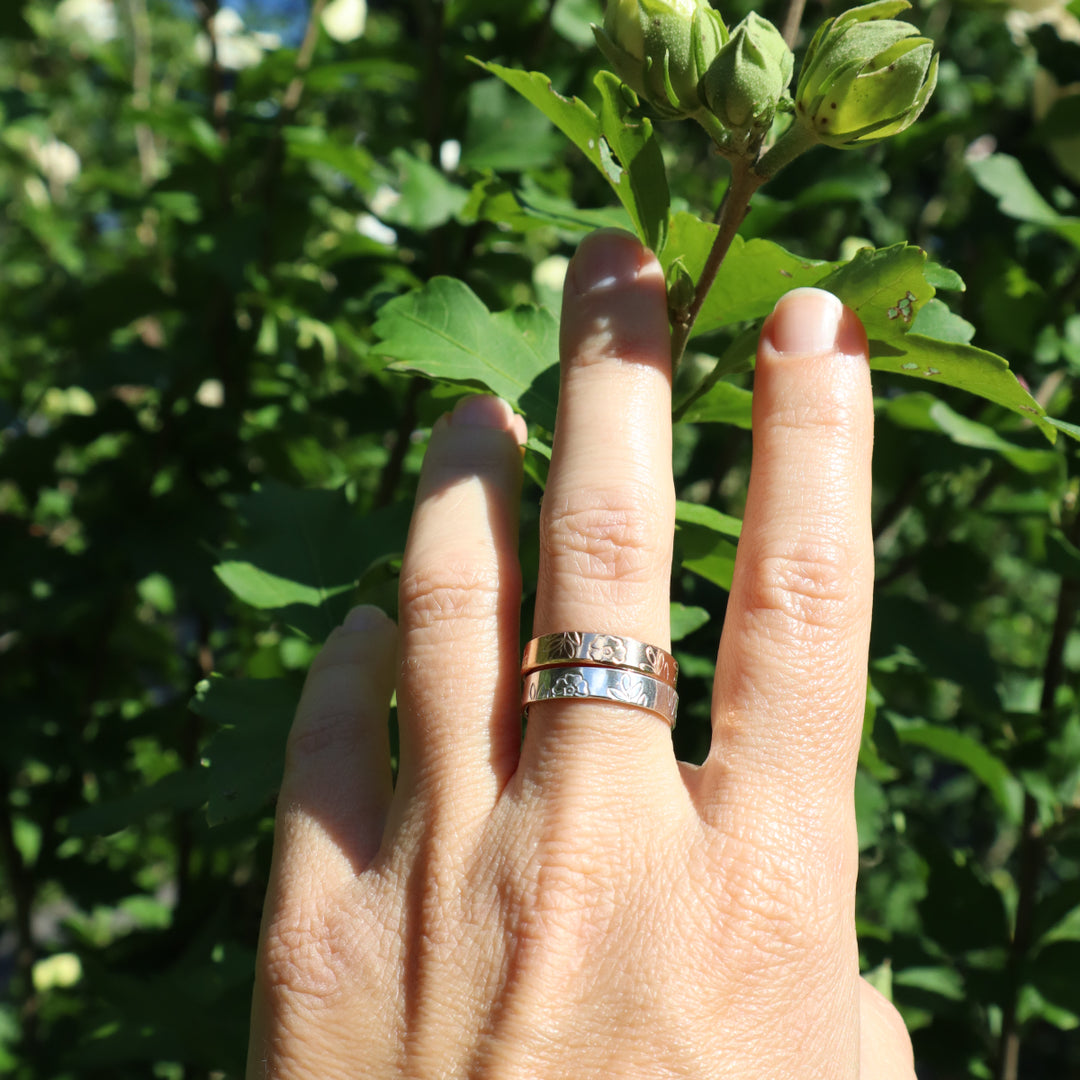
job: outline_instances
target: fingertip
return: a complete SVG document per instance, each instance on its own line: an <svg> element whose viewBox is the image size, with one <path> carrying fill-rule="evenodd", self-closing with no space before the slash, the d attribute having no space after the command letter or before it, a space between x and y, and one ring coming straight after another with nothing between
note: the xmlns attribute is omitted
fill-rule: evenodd
<svg viewBox="0 0 1080 1080"><path fill-rule="evenodd" d="M610 291L633 282L644 272L659 270L659 264L651 251L643 246L633 234L620 229L601 229L587 236L581 243L571 261L567 272L565 290L571 298L588 296Z"/></svg>
<svg viewBox="0 0 1080 1080"><path fill-rule="evenodd" d="M796 357L815 356L828 353L866 359L868 353L866 333L859 317L833 294L825 290L811 287L802 287L789 291L780 298L762 328L759 356Z"/></svg>
<svg viewBox="0 0 1080 1080"><path fill-rule="evenodd" d="M393 621L379 608L373 605L357 605L352 608L343 620L341 627L344 631L355 633L375 631L393 632L395 628Z"/></svg>
<svg viewBox="0 0 1080 1080"><path fill-rule="evenodd" d="M670 336L664 273L654 254L632 234L608 228L589 235L581 243L568 268L564 290L560 339L563 363L570 368L585 368L600 362L641 363L668 372L670 365Z"/></svg>

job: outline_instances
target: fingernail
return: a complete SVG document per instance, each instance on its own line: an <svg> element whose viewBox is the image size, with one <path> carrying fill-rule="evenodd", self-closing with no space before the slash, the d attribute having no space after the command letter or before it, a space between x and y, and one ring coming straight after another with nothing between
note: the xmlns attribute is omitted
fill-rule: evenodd
<svg viewBox="0 0 1080 1080"><path fill-rule="evenodd" d="M635 280L641 268L643 249L635 237L620 230L602 230L585 237L571 261L567 276L568 283L580 295L608 290Z"/></svg>
<svg viewBox="0 0 1080 1080"><path fill-rule="evenodd" d="M792 290L779 299L768 322L767 335L774 350L780 353L813 354L830 351L836 347L839 329L844 309L840 300L832 294L820 289L805 287Z"/></svg>
<svg viewBox="0 0 1080 1080"><path fill-rule="evenodd" d="M451 421L454 426L489 428L496 429L507 428L513 414L511 407L500 398L489 395L479 395L466 398L458 402L452 414Z"/></svg>
<svg viewBox="0 0 1080 1080"><path fill-rule="evenodd" d="M386 620L385 614L377 607L370 605L360 605L353 608L347 615L343 621L342 626L346 631L357 632L371 630Z"/></svg>

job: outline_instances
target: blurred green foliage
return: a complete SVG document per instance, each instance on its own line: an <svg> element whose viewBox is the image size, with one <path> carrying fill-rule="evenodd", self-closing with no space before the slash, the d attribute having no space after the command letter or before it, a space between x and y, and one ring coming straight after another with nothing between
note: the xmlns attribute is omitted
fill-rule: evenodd
<svg viewBox="0 0 1080 1080"><path fill-rule="evenodd" d="M236 1077L243 1073L249 991L283 741L304 669L327 631L359 600L396 608L395 577L419 462L433 420L472 385L508 393L531 422L523 507L524 628L530 626L537 518L557 388L551 366L564 260L591 227L631 223L602 174L511 88L466 58L548 73L559 91L601 109L591 31L600 0L424 0L372 3L362 36L329 35L315 17L303 42L284 46L216 13L216 0L7 0L0 11L0 845L0 1071L19 1078ZM1080 4L1051 3L1036 14L1000 3L933 0L912 14L942 50L939 88L923 120L897 138L864 151L814 150L758 193L741 233L784 274L852 260L860 249L910 242L926 250L936 298L920 306L918 333L1001 354L1057 424L1054 444L1028 417L947 386L876 371L875 528L879 568L867 716L856 795L862 868L859 910L863 965L912 1026L921 1080L1080 1075L1080 631L1080 473L1074 436L1080 426ZM707 746L709 685L748 475L750 374L736 365L680 415L674 461L680 509L672 599L684 703L675 739L679 755L700 760ZM728 170L690 126L659 124L673 212L712 213ZM681 366L677 400L740 348L764 309L727 319L719 307ZM732 0L723 13L734 24L750 5ZM809 11L797 55L823 12ZM759 11L780 22L784 9L770 0Z"/></svg>

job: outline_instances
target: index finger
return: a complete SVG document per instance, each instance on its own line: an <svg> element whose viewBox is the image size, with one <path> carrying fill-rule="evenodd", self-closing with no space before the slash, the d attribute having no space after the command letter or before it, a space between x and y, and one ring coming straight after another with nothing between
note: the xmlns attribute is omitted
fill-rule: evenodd
<svg viewBox="0 0 1080 1080"><path fill-rule="evenodd" d="M793 807L849 810L864 709L873 583L873 548L870 510L873 410L865 333L857 317L834 296L817 289L797 289L783 297L763 328L755 377L752 466L747 505L719 653L713 701L713 741L708 768L725 778L724 806L746 806L760 814L764 798L788 818ZM799 814L808 823L837 820L833 814Z"/></svg>

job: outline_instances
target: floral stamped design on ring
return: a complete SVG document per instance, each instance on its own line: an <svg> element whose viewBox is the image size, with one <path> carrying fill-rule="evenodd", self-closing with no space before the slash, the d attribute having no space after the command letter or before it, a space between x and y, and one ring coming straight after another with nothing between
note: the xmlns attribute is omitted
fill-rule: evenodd
<svg viewBox="0 0 1080 1080"><path fill-rule="evenodd" d="M673 675L666 654L656 646L649 645L644 648L644 656L655 677L665 682L673 682Z"/></svg>
<svg viewBox="0 0 1080 1080"><path fill-rule="evenodd" d="M548 647L548 654L551 659L575 659L583 643L583 634L579 632L564 632L557 635L553 635L553 639Z"/></svg>
<svg viewBox="0 0 1080 1080"><path fill-rule="evenodd" d="M651 707L652 702L646 690L646 686L641 677L629 674L623 674L616 685L612 685L607 688L607 694L612 699L627 704Z"/></svg>
<svg viewBox="0 0 1080 1080"><path fill-rule="evenodd" d="M588 654L589 659L602 664L622 664L626 662L626 642L621 638L609 635L596 635L589 645Z"/></svg>
<svg viewBox="0 0 1080 1080"><path fill-rule="evenodd" d="M590 693L589 682L577 673L567 673L556 678L550 685L549 696L554 697L588 697Z"/></svg>

